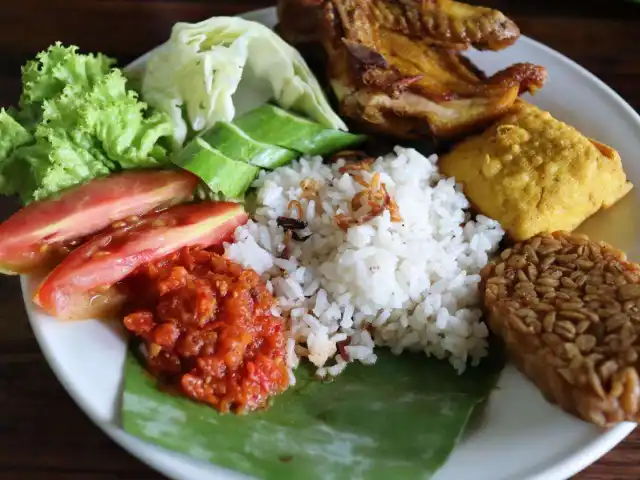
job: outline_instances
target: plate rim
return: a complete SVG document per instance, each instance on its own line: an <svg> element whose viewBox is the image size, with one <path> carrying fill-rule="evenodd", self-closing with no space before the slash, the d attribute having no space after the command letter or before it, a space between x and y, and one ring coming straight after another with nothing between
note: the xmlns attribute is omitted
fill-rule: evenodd
<svg viewBox="0 0 640 480"><path fill-rule="evenodd" d="M20 279L22 295L29 324L40 349L48 365L61 385L85 416L122 449L151 468L174 480L183 480L169 472L158 458L177 455L185 462L200 462L190 457L181 455L132 436L117 425L100 420L89 404L85 403L82 396L72 381L65 377L57 360L46 341L35 314L29 304L30 300L27 296L29 277L22 275ZM637 423L624 422L609 429L564 459L521 480L537 480L568 479L599 460L603 456L612 450L636 429ZM568 67L585 76L604 92L636 127L640 133L640 116L621 95L594 74L567 56L529 36L521 35L518 42L527 43L560 61ZM206 462L212 473L222 479L251 478L243 474L212 463ZM267 7L246 12L237 16L252 19L260 18L275 12L276 7ZM141 63L155 50L159 48L162 44L146 52L122 68L127 69L135 67ZM150 456L140 450L144 446L149 446L159 450L156 455Z"/></svg>

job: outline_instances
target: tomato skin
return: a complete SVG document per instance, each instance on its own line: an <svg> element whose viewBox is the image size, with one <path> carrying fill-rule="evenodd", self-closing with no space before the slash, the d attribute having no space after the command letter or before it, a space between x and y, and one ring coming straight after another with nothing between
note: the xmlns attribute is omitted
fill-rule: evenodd
<svg viewBox="0 0 640 480"><path fill-rule="evenodd" d="M112 287L144 264L160 259L185 246L209 247L219 245L230 238L237 227L247 222L248 218L241 204L227 202L205 202L198 204L176 206L161 212L150 214L142 218L137 224L107 231L95 236L72 252L47 276L34 296L34 301L52 316L67 319L87 318L92 315L109 315L119 307L123 299L114 292ZM101 295L105 296L105 302L94 300ZM95 303L100 307L96 310Z"/></svg>
<svg viewBox="0 0 640 480"><path fill-rule="evenodd" d="M37 269L49 267L68 253L62 246L67 242L93 234L107 227L114 222L133 216L139 216L160 207L167 207L190 199L198 183L197 177L185 171L163 170L140 170L121 173L98 179L65 191L53 198L29 204L0 224L0 272L6 274L29 273Z"/></svg>

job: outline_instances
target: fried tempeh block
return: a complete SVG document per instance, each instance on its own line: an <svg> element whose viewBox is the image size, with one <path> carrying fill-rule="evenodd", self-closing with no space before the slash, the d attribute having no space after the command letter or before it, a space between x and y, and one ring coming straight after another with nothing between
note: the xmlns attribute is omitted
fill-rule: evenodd
<svg viewBox="0 0 640 480"><path fill-rule="evenodd" d="M584 236L558 232L548 236L537 236L502 252L501 256L482 270L481 291L490 329L504 341L509 358L540 390L549 401L557 404L566 411L589 422L605 427L624 421L638 421L640 417L640 380L638 374L640 343L640 266L626 260L625 254L604 243L590 241Z"/></svg>

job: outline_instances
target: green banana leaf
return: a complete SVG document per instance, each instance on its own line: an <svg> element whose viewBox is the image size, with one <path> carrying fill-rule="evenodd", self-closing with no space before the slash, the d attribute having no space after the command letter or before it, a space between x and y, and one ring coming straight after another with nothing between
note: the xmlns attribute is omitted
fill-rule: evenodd
<svg viewBox="0 0 640 480"><path fill-rule="evenodd" d="M263 479L348 479L429 478L443 465L462 435L475 408L486 400L496 383L503 365L501 353L496 353L459 377L448 363L415 354L394 355L386 350L378 349L379 360L373 367L354 363L332 382L322 382L314 379L309 368L302 366L296 370L297 384L276 398L269 410L242 415L220 415L210 407L158 390L155 381L142 367L133 353L129 353L126 361L122 411L123 427L127 432L162 447Z"/></svg>

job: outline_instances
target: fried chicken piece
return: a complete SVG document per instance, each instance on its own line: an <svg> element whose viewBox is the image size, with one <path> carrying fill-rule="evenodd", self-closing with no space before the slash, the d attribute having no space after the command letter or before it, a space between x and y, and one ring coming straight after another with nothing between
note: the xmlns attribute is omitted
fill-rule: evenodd
<svg viewBox="0 0 640 480"><path fill-rule="evenodd" d="M484 7L474 6L451 0L384 0L373 2L373 22L385 29L410 37L448 48L464 50L470 45L480 50L498 50L510 46L518 39L520 32L516 24L499 11Z"/></svg>
<svg viewBox="0 0 640 480"><path fill-rule="evenodd" d="M279 7L281 18L280 33L289 41L303 40L308 43L314 41L313 35L302 35L302 27L296 26L292 18L307 11L310 19L304 28L316 28L327 57L328 74L331 86L340 104L341 114L367 130L387 134L404 139L416 139L425 137L450 138L486 125L509 110L520 93L534 91L542 86L547 76L544 68L529 64L516 64L488 78L457 51L473 46L480 49L501 49L513 43L520 36L516 25L497 11L444 0L421 1L417 0L281 0Z"/></svg>
<svg viewBox="0 0 640 480"><path fill-rule="evenodd" d="M377 2L372 12L374 16L373 21L383 28L447 48L464 50L470 45L479 50L498 50L513 44L521 34L516 24L499 11L449 0L383 0ZM320 42L320 25L326 0L279 0L277 6L280 34L288 42L294 45L310 42Z"/></svg>

